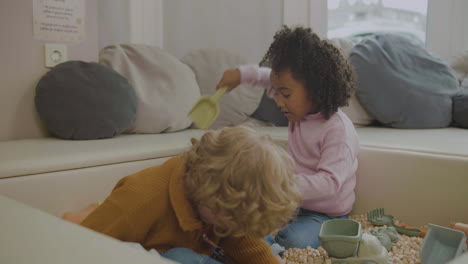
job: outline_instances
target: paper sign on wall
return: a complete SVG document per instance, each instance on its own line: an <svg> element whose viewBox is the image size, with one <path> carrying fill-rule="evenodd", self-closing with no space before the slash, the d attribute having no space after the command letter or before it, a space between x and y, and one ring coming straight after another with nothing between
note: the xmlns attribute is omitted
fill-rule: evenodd
<svg viewBox="0 0 468 264"><path fill-rule="evenodd" d="M34 38L40 40L63 42L79 42L85 40L85 0L33 0L33 12L34 34Z"/></svg>

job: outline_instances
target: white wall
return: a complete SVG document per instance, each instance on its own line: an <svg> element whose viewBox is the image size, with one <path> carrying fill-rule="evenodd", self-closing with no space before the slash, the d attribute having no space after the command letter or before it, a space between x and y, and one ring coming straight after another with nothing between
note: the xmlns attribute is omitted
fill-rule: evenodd
<svg viewBox="0 0 468 264"><path fill-rule="evenodd" d="M309 27L322 38L327 38L327 0L283 0L283 23L289 26L293 26L297 25Z"/></svg>
<svg viewBox="0 0 468 264"><path fill-rule="evenodd" d="M234 1L228 0L120 0L99 0L98 20L99 24L99 47L117 43L136 43L160 46L178 58L182 57L192 50L202 48L221 48L244 55L249 61L259 62L272 40L274 34L279 28L283 20L283 0L238 0Z"/></svg>
<svg viewBox="0 0 468 264"><path fill-rule="evenodd" d="M99 42L99 49L109 45L123 43L145 44L163 47L162 37L163 35L162 12L162 0L98 0L98 20Z"/></svg>
<svg viewBox="0 0 468 264"><path fill-rule="evenodd" d="M428 10L427 31L427 48L435 53L445 60L450 61L455 57L460 55L463 51L468 50L468 0L446 0L442 1L438 0L429 0Z"/></svg>
<svg viewBox="0 0 468 264"><path fill-rule="evenodd" d="M35 90L38 81L49 69L45 67L44 52L44 41L40 41L33 38L33 0L1 0L0 5L0 41L1 45L0 56L0 140L6 140L41 137L47 135L46 130L37 113L34 102ZM95 0L86 0L85 17L85 40L79 43L63 42L67 47L69 60L97 61L97 54L98 50L96 13L97 5Z"/></svg>
<svg viewBox="0 0 468 264"><path fill-rule="evenodd" d="M98 37L99 49L100 49L108 45L119 43L130 43L130 21L129 4L129 0L98 0L97 2L98 8L97 12L98 26Z"/></svg>
<svg viewBox="0 0 468 264"><path fill-rule="evenodd" d="M165 0L163 2L164 48L179 58L194 49L203 48L223 48L241 54L253 62L259 62L272 40L274 34L279 28L282 23L282 9L283 1L277 0L203 0L192 1L188 0Z"/></svg>

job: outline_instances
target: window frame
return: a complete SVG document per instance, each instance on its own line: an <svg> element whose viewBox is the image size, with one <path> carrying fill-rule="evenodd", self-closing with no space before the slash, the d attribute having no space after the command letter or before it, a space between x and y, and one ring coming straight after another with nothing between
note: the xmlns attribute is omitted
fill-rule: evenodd
<svg viewBox="0 0 468 264"><path fill-rule="evenodd" d="M468 1L464 0L448 0L444 1L436 0L428 0L427 22L426 35L426 48L441 58L449 61L463 52L468 49L468 16L465 14L468 9ZM291 26L296 25L302 25L311 27L320 37L326 38L328 29L328 9L327 0L283 0L284 11L283 23Z"/></svg>

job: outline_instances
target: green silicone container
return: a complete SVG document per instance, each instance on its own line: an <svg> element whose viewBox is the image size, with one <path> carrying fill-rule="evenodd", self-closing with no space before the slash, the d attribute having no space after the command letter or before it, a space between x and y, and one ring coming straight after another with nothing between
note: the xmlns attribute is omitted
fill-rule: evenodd
<svg viewBox="0 0 468 264"><path fill-rule="evenodd" d="M324 222L321 227L319 234L319 239L322 243L323 248L327 251L330 257L339 258L346 258L351 257L356 255L357 250L359 246L359 242L361 238L361 224L355 220L347 219L333 219Z"/></svg>

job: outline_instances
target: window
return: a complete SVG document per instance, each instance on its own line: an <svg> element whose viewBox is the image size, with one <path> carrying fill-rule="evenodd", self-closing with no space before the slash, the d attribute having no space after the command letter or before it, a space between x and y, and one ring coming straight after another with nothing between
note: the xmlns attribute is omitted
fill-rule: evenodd
<svg viewBox="0 0 468 264"><path fill-rule="evenodd" d="M426 39L426 21L428 0L414 0L410 1L392 0L328 0L328 38L341 38L348 37L355 41L359 40L375 33L387 32L399 34L408 37L418 44L425 45Z"/></svg>

